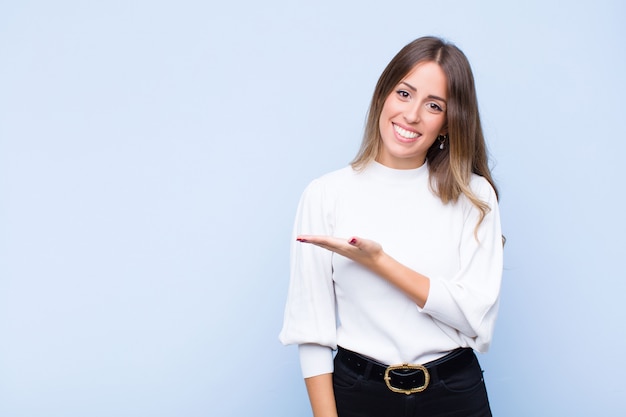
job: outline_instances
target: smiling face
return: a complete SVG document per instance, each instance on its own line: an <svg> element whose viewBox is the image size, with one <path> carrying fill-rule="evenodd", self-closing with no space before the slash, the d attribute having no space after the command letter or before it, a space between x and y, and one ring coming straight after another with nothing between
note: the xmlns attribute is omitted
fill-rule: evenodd
<svg viewBox="0 0 626 417"><path fill-rule="evenodd" d="M420 167L425 161L427 152L439 134L446 134L447 80L445 74L437 63L429 61L417 64L395 87L385 101L379 119L379 123L382 145L376 160L380 163L391 168L400 169L410 169Z"/></svg>

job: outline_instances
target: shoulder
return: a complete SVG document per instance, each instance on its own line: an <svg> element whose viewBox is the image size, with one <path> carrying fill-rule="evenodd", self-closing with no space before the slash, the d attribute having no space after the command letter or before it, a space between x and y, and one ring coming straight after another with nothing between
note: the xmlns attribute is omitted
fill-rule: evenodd
<svg viewBox="0 0 626 417"><path fill-rule="evenodd" d="M483 203L488 207L487 212L498 208L498 199L494 189L487 179L477 174L472 174L469 184L469 187L474 197ZM470 213L482 210L474 204L467 195L462 193L459 197L459 201L460 205L466 213Z"/></svg>
<svg viewBox="0 0 626 417"><path fill-rule="evenodd" d="M494 189L487 179L481 176L476 174L472 174L470 181L470 187L472 191L479 199L488 203L488 204L492 204L492 202L497 202L496 194Z"/></svg>
<svg viewBox="0 0 626 417"><path fill-rule="evenodd" d="M311 181L307 187L304 193L317 192L335 192L345 188L347 186L353 181L357 173L353 169L350 165L343 168L323 175Z"/></svg>
<svg viewBox="0 0 626 417"><path fill-rule="evenodd" d="M351 167L347 167L326 174L311 181L302 193L299 206L301 211L305 212L328 213L332 212L337 203L350 189L351 178L355 174Z"/></svg>
<svg viewBox="0 0 626 417"><path fill-rule="evenodd" d="M346 166L346 167L333 171L322 176L314 180L318 182L330 185L340 184L346 181L350 181L356 175L356 171L350 166Z"/></svg>

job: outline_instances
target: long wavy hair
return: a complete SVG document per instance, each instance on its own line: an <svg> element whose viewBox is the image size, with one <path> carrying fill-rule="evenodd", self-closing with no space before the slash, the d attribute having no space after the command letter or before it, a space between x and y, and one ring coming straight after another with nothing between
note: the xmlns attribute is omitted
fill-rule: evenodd
<svg viewBox="0 0 626 417"><path fill-rule="evenodd" d="M448 138L445 148L441 151L438 140L434 142L427 152L426 159L428 163L431 188L444 204L457 201L462 193L480 210L479 225L489 210L489 206L474 194L469 186L472 173L483 176L499 195L488 165L488 156L480 120L474 78L469 62L461 50L454 45L436 37L421 37L402 48L386 67L377 82L367 116L363 140L359 151L351 164L355 170L361 170L371 161L376 159L380 151L382 144L379 121L385 101L399 83L416 65L426 62L435 62L442 68L447 80L447 101L446 122Z"/></svg>

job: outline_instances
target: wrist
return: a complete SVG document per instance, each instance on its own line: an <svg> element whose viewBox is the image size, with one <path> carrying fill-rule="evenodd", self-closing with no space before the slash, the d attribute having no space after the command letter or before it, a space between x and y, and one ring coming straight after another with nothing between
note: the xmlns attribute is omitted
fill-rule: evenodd
<svg viewBox="0 0 626 417"><path fill-rule="evenodd" d="M388 269L390 265L394 262L394 259L382 250L373 256L371 262L370 269L380 274L381 273Z"/></svg>

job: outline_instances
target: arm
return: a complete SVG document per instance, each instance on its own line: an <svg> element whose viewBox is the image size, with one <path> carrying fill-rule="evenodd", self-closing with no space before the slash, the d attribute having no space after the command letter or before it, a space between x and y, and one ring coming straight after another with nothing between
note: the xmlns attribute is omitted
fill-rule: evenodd
<svg viewBox="0 0 626 417"><path fill-rule="evenodd" d="M285 310L283 328L280 334L280 339L283 344L298 344L301 368L315 416L336 417L332 383L333 361L333 349L336 349L336 326L335 297L332 273L332 254L315 246L298 244L294 239L299 233L333 234L332 199L328 197L321 181L314 181L306 189L299 204L294 225L290 269L290 284ZM320 376L328 374L327 380ZM329 412L331 404L334 414Z"/></svg>
<svg viewBox="0 0 626 417"><path fill-rule="evenodd" d="M297 237L297 240L304 243L311 243L342 255L362 264L380 276L396 286L411 298L419 307L423 308L427 300L430 287L430 279L400 263L383 251L381 245L373 241L354 237L348 240L326 236L316 236L305 235Z"/></svg>
<svg viewBox="0 0 626 417"><path fill-rule="evenodd" d="M336 237L304 235L298 236L299 241L312 244L327 249L361 264L397 287L413 300L421 311L441 323L442 330L461 345L469 346L481 352L487 350L493 333L497 311L502 271L502 242L498 207L495 194L486 184L482 189L481 197L489 203L491 210L485 217L477 229L478 211L469 202L462 207L464 219L462 227L459 231L458 252L458 269L455 274L439 275L432 272L427 276L399 262L386 253L378 243L362 238L341 239ZM447 261L442 257L441 262Z"/></svg>
<svg viewBox="0 0 626 417"><path fill-rule="evenodd" d="M427 301L430 289L430 279L400 263L386 253L382 252L377 262L371 267L372 271L376 273L397 287L406 294L422 309ZM357 240L357 245L360 243Z"/></svg>
<svg viewBox="0 0 626 417"><path fill-rule="evenodd" d="M305 378L305 382L314 417L337 417L337 412L333 388L332 375L333 374L328 373L319 375L313 377Z"/></svg>

